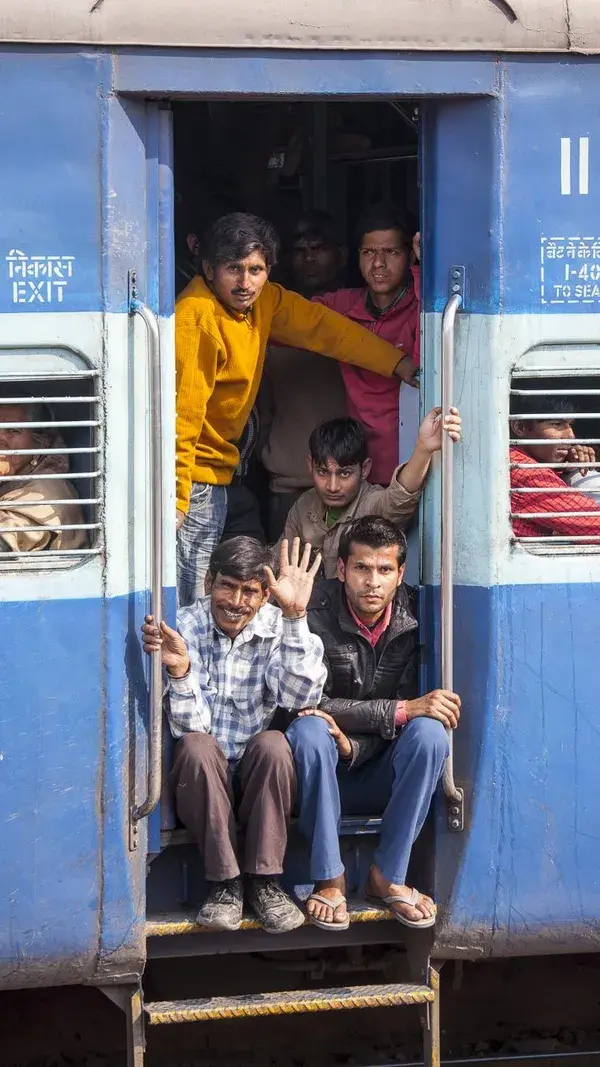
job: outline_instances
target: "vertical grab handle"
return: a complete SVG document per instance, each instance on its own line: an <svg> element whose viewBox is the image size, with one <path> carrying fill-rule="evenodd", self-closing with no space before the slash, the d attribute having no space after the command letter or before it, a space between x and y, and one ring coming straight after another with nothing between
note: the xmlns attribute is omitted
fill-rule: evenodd
<svg viewBox="0 0 600 1067"><path fill-rule="evenodd" d="M150 542L151 574L150 579L150 611L159 627L162 619L163 563L163 487L160 338L158 320L151 308L137 299L134 272L130 272L129 285L129 315L137 315L143 320L146 329L149 378L149 400L148 459L150 474L151 503ZM152 813L160 800L162 771L162 674L161 651L155 651L150 658L149 715L148 736L148 772L146 798L131 810L132 836L132 846L135 847L137 823Z"/></svg>
<svg viewBox="0 0 600 1067"><path fill-rule="evenodd" d="M442 437L440 600L441 642L441 684L444 689L453 690L453 640L454 634L453 599L453 443L445 432ZM462 287L455 284L442 316L441 362L442 398L442 412L446 415L453 402L454 347L454 335L456 315L463 302ZM454 778L453 731L448 729L449 754L446 761L443 774L443 786L448 805L448 826L451 831L460 833L464 828L464 791L457 787ZM453 268L453 277L457 277L457 268Z"/></svg>

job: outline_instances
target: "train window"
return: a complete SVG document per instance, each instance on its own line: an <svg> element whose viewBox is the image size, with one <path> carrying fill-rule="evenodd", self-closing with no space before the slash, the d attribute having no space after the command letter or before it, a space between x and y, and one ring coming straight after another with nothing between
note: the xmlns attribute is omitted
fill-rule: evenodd
<svg viewBox="0 0 600 1067"><path fill-rule="evenodd" d="M510 393L510 516L513 542L537 554L600 553L600 375L586 372L574 375L518 372L513 375Z"/></svg>
<svg viewBox="0 0 600 1067"><path fill-rule="evenodd" d="M101 459L102 455L100 381L99 372L92 369L75 353L57 350L7 352L0 352L0 570L44 569L71 566L102 551Z"/></svg>

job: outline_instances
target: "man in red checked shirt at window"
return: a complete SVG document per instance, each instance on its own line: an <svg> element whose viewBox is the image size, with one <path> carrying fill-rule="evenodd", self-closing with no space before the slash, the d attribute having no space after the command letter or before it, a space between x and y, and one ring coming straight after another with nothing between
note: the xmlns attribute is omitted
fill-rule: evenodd
<svg viewBox="0 0 600 1067"><path fill-rule="evenodd" d="M574 490L570 491L560 469L540 466L547 463L595 462L596 458L593 447L577 444L572 425L573 405L564 397L544 396L541 392L539 396L521 398L519 417L511 418L511 438L519 440L519 445L510 447L511 479L511 513L514 534L521 539L553 536L589 538L600 538L600 506L588 495ZM528 417L529 411L531 415L548 414L549 418L539 419ZM558 442L574 440L573 445ZM574 513L588 512L593 514L582 515Z"/></svg>
<svg viewBox="0 0 600 1067"><path fill-rule="evenodd" d="M359 265L366 287L346 289L313 297L313 301L321 303L377 334L403 352L408 370L401 376L403 381L417 387L420 347L420 233L415 234L412 243L405 224L393 208L375 207L362 217L357 229ZM347 394L348 414L362 423L367 433L371 469L368 480L374 484L389 485L400 456L399 427L400 380L390 381L375 372L339 364ZM404 450L408 456L415 441L408 441Z"/></svg>

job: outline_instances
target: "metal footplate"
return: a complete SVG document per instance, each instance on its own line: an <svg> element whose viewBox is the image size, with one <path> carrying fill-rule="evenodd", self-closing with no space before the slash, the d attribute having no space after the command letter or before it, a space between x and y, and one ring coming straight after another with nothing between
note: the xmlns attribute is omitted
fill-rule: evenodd
<svg viewBox="0 0 600 1067"><path fill-rule="evenodd" d="M215 933L211 929L196 923L196 911L188 912L179 910L172 912L155 914L149 917L146 923L146 938L177 936L190 934ZM375 906L349 902L348 909L351 924L390 921L394 918L389 909ZM262 925L255 918L245 915L240 928L241 931L260 930ZM304 925L310 926L308 918Z"/></svg>
<svg viewBox="0 0 600 1067"><path fill-rule="evenodd" d="M347 1010L428 1004L435 1000L434 991L427 986L410 983L401 983L258 994L241 996L208 998L177 1001L163 1001L145 1004L146 1018L151 1025L187 1023L203 1021Z"/></svg>

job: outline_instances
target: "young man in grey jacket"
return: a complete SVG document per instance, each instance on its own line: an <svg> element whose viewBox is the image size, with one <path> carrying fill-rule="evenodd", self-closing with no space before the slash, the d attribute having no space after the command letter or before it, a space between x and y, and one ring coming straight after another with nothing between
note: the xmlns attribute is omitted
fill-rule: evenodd
<svg viewBox="0 0 600 1067"><path fill-rule="evenodd" d="M387 905L396 919L407 926L421 928L435 924L436 910L432 899L405 884L411 850L425 819L449 749L445 730L457 728L461 703L458 695L442 689L418 696L417 657L418 653L417 622L413 614L412 591L402 583L407 548L403 533L391 522L378 516L363 516L345 528L340 539L337 577L315 589L309 610L309 627L323 642L328 676L319 706L301 711L286 733L294 758L298 783L299 827L309 843L314 890L306 905L310 921L323 928L345 930L348 926L344 871L338 837L340 814L383 813L380 841L367 880L367 898Z"/></svg>

